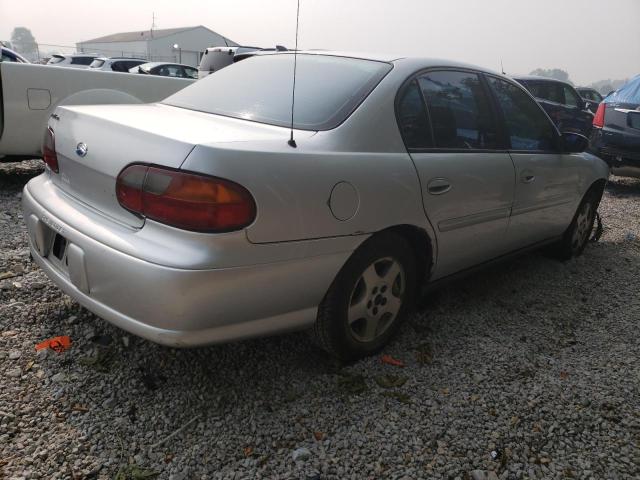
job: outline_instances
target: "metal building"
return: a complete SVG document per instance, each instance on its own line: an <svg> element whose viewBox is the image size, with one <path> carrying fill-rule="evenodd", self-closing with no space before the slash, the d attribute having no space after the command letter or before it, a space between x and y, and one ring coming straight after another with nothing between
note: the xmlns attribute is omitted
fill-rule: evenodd
<svg viewBox="0 0 640 480"><path fill-rule="evenodd" d="M177 62L197 67L202 53L207 47L216 46L238 46L235 42L203 26L197 26L167 29L157 29L118 33L76 43L78 52L85 53L96 53L106 56L121 56L145 58L151 61L162 61Z"/></svg>

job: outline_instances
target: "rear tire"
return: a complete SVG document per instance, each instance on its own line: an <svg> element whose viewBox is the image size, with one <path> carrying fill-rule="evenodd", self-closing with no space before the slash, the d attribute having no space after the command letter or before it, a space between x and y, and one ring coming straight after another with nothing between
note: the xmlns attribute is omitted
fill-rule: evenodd
<svg viewBox="0 0 640 480"><path fill-rule="evenodd" d="M343 361L352 360L375 353L387 343L410 311L415 298L417 282L416 260L411 245L402 237L392 232L384 232L376 235L368 240L352 255L334 280L318 309L318 314L313 333L318 344L331 355Z"/></svg>
<svg viewBox="0 0 640 480"><path fill-rule="evenodd" d="M580 204L570 225L565 232L561 241L552 247L552 252L557 259L565 261L582 254L589 240L593 227L601 196L595 189L591 189L587 193Z"/></svg>

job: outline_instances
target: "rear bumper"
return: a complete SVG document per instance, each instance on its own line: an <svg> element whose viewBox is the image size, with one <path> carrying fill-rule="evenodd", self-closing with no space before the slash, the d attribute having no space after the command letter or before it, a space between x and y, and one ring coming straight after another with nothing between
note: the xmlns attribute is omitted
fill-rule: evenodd
<svg viewBox="0 0 640 480"><path fill-rule="evenodd" d="M640 138L627 138L624 134L604 129L594 129L590 140L591 148L595 154L604 160L611 168L612 173L618 175L640 177Z"/></svg>
<svg viewBox="0 0 640 480"><path fill-rule="evenodd" d="M55 284L89 310L115 325L133 334L161 344L180 347L204 345L306 328L313 324L319 304L333 279L349 255L350 251L318 255L284 261L276 261L238 267L195 269L175 268L140 259L111 247L87 234L94 228L83 215L79 224L72 224L56 215L57 205L42 205L30 190L31 181L23 191L23 208L29 234L29 242L33 258ZM52 252L53 239L57 233L67 240L66 256L60 262ZM252 245L245 239L245 249L265 248ZM68 210L71 206L68 201L64 207Z"/></svg>

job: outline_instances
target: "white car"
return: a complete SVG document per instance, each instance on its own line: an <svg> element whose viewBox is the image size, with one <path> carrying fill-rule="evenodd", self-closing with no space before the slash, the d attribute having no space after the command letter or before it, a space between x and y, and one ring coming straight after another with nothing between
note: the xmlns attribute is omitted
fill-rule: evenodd
<svg viewBox="0 0 640 480"><path fill-rule="evenodd" d="M149 62L132 68L128 71L131 73L151 75L171 77L177 78L198 79L198 70L195 68L187 65L163 62Z"/></svg>
<svg viewBox="0 0 640 480"><path fill-rule="evenodd" d="M162 77L156 76L128 75L74 68L53 68L46 65L32 64L5 60L4 56L10 50L2 48L3 57L0 66L0 158L15 160L36 158L42 156L42 139L47 128L47 122L58 105L117 104L146 103L159 101L193 83L192 79Z"/></svg>
<svg viewBox="0 0 640 480"><path fill-rule="evenodd" d="M90 63L89 68L95 70L122 72L128 73L131 68L147 63L147 60L138 58L120 57L97 57Z"/></svg>
<svg viewBox="0 0 640 480"><path fill-rule="evenodd" d="M96 54L53 54L47 63L47 65L51 65L58 66L74 68L87 68L93 61L97 56Z"/></svg>
<svg viewBox="0 0 640 480"><path fill-rule="evenodd" d="M274 48L263 48L247 46L236 46L232 47L224 46L207 48L204 52L198 67L198 78L202 79L212 73L239 61L261 53L261 52L288 51L286 47L278 45Z"/></svg>

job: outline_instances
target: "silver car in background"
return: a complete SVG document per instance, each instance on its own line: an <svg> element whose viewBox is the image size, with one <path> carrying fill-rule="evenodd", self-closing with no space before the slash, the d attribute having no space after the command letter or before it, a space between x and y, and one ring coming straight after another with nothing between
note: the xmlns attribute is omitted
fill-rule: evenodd
<svg viewBox="0 0 640 480"><path fill-rule="evenodd" d="M24 186L23 205L33 257L52 280L85 307L128 332L171 346L202 345L312 327L318 342L332 355L346 360L373 353L384 345L410 310L420 286L513 253L550 244L562 259L580 254L585 247L608 174L606 163L584 151L586 140L575 134L561 135L529 93L511 79L475 67L437 60L315 52L298 53L293 139L289 143L294 53L259 55L219 71L154 105L61 106L51 120L44 150L47 171Z"/></svg>

